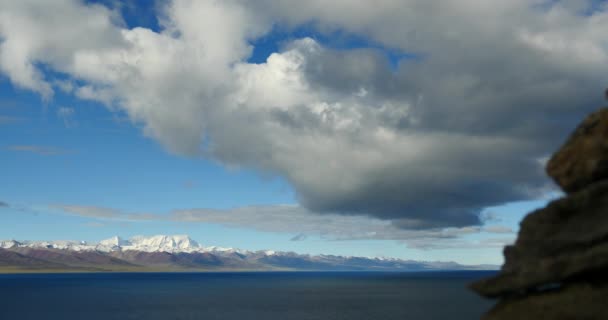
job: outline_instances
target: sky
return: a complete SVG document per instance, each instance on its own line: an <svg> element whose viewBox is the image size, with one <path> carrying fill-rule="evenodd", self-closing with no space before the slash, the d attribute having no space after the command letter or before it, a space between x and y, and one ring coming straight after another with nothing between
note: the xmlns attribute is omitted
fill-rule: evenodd
<svg viewBox="0 0 608 320"><path fill-rule="evenodd" d="M126 238L137 235L187 234L202 244L255 250L270 249L303 253L450 261L468 264L501 264L503 246L514 241L522 217L561 194L544 172L544 163L586 114L603 105L603 92L608 83L608 7L605 1L569 0L457 1L395 0L277 1L265 0L53 1L7 0L0 5L0 238L23 240L82 240L94 242L116 235Z"/></svg>

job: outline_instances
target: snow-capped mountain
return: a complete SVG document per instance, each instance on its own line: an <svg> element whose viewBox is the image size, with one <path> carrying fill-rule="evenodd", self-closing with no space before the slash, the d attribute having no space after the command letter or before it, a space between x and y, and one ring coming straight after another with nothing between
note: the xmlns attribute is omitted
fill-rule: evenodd
<svg viewBox="0 0 608 320"><path fill-rule="evenodd" d="M114 237L100 241L98 245L100 247L115 247L126 246L130 245L130 241L125 240L118 236L114 236Z"/></svg>
<svg viewBox="0 0 608 320"><path fill-rule="evenodd" d="M423 262L390 258L371 258L324 255L313 256L309 255L269 250L251 251L211 246L204 247L186 235L157 235L152 237L137 236L127 240L116 236L93 244L82 241L18 241L12 240L0 241L0 273L3 266L25 269L45 269L113 271L168 270L190 270L194 271L213 270L346 270L404 271L492 269L496 266L464 266L451 262Z"/></svg>
<svg viewBox="0 0 608 320"><path fill-rule="evenodd" d="M134 237L130 240L130 246L123 246L123 249L130 250L135 250L149 252L190 252L199 251L203 248L198 243L186 235L176 235L172 236L158 235L159 236L147 237L140 236Z"/></svg>
<svg viewBox="0 0 608 320"><path fill-rule="evenodd" d="M88 243L84 241L70 241L66 240L46 241L26 241L20 242L13 240L8 240L0 241L0 248L26 247L31 248L38 248L68 250L79 251L97 251L101 252L124 251L128 250L146 252L190 253L195 252L223 252L242 251L231 248L226 248L214 246L210 247L203 247L187 235L156 235L151 237L140 236L136 236L127 240L120 237L116 236L103 240L98 243Z"/></svg>
<svg viewBox="0 0 608 320"><path fill-rule="evenodd" d="M0 248L5 249L14 248L12 247L17 247L21 244L20 243L14 240L2 240L4 241L0 241Z"/></svg>
<svg viewBox="0 0 608 320"><path fill-rule="evenodd" d="M117 236L99 242L95 247L96 250L105 252L112 251L132 250L146 252L166 252L173 253L184 252L188 253L205 251L205 249L187 235L157 235L152 237L137 236L128 240L124 240Z"/></svg>

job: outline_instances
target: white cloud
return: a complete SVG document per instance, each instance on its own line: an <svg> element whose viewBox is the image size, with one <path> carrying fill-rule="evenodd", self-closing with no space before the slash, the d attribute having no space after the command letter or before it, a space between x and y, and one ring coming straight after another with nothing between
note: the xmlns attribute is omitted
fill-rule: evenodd
<svg viewBox="0 0 608 320"><path fill-rule="evenodd" d="M117 16L105 7L100 5L92 5L86 6L75 0L63 0L50 2L26 1L2 1L0 15L0 33L2 40L0 47L0 70L7 74L15 85L38 92L46 99L50 98L53 94L53 88L37 65L42 63L60 71L68 71L69 65L74 58L74 54L78 51L89 50L97 50L123 44L119 31L113 22Z"/></svg>

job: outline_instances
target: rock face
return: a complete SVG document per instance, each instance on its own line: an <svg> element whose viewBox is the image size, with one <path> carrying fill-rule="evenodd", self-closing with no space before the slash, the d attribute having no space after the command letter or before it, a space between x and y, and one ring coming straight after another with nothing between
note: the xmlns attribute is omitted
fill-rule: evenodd
<svg viewBox="0 0 608 320"><path fill-rule="evenodd" d="M564 288L561 290L539 294L531 295L523 299L506 299L498 303L498 305L485 316L485 319L500 320L541 319L570 319L574 320L583 319L606 319L608 308L606 304L606 300L608 296L608 286L594 286L588 283L577 283Z"/></svg>
<svg viewBox="0 0 608 320"><path fill-rule="evenodd" d="M568 195L550 203L546 207L532 212L522 221L518 238L514 245L504 248L505 262L499 275L472 284L471 288L483 296L501 299L499 303L485 316L485 320L510 319L608 319L608 109L601 109L591 115L578 127L565 144L548 162L547 172Z"/></svg>
<svg viewBox="0 0 608 320"><path fill-rule="evenodd" d="M547 165L547 173L568 193L579 191L594 182L608 178L608 109L602 109L587 117L571 136L565 144L551 159Z"/></svg>

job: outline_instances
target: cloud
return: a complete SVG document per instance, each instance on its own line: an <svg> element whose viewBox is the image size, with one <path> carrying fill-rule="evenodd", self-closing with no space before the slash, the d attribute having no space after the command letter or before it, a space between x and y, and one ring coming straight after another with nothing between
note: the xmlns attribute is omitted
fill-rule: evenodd
<svg viewBox="0 0 608 320"><path fill-rule="evenodd" d="M298 234L291 238L290 241L302 241L306 239L308 237L304 234L300 233L301 234Z"/></svg>
<svg viewBox="0 0 608 320"><path fill-rule="evenodd" d="M502 238L490 238L486 239L469 241L458 239L451 239L448 241L436 241L433 239L424 238L420 239L415 239L407 242L409 248L427 250L438 250L461 249L471 249L490 248L501 249L508 245L514 244L515 238L513 237L504 237Z"/></svg>
<svg viewBox="0 0 608 320"><path fill-rule="evenodd" d="M117 209L99 206L81 205L57 204L53 204L48 206L51 209L58 210L68 214L92 218L96 218L109 221L115 220L130 221L137 221L168 220L167 217L155 214L145 213L127 213Z"/></svg>
<svg viewBox="0 0 608 320"><path fill-rule="evenodd" d="M512 228L504 226L484 226L482 230L489 233L506 234L510 234L515 232L512 229Z"/></svg>
<svg viewBox="0 0 608 320"><path fill-rule="evenodd" d="M49 156L60 155L70 153L67 150L59 148L46 146L32 145L14 145L6 147L7 150L23 152L28 152L35 153L41 155Z"/></svg>
<svg viewBox="0 0 608 320"><path fill-rule="evenodd" d="M0 208L6 208L11 206L7 203L2 201L0 201Z"/></svg>
<svg viewBox="0 0 608 320"><path fill-rule="evenodd" d="M386 0L373 4L368 1L188 1L174 0L160 8L160 33L144 28L127 29L116 11L75 1L49 2L8 1L2 4L0 19L0 69L15 85L38 92L47 100L53 95L55 79L39 65L71 77L75 96L104 103L111 109L126 113L143 131L173 153L196 157L203 155L231 167L251 168L284 177L294 187L302 208L331 217L358 215L387 222L391 228L409 230L463 228L482 225L479 214L483 208L541 196L550 184L539 161L555 150L582 116L601 104L603 88L608 81L608 50L602 30L608 29L608 13L604 4L591 11L584 0L578 8L569 1L460 1ZM366 39L374 48L334 48L312 38L292 39L260 65L247 63L254 41L277 28L288 30L306 25L330 37L337 32ZM381 47L417 57L390 61ZM40 17L36 10L50 13Z"/></svg>
<svg viewBox="0 0 608 320"><path fill-rule="evenodd" d="M75 120L73 119L75 114L75 109L73 108L62 106L64 107L59 107L57 111L57 116L63 121L66 128L69 128L74 126L75 124Z"/></svg>
<svg viewBox="0 0 608 320"><path fill-rule="evenodd" d="M60 210L67 213L85 217L98 218L105 218L107 219L118 218L123 215L120 211L114 209L102 207L92 206L65 205L64 205L51 205L50 208Z"/></svg>
<svg viewBox="0 0 608 320"><path fill-rule="evenodd" d="M424 229L426 230L407 230L393 222L372 217L358 216L348 216L336 214L319 214L297 205L248 206L222 210L201 208L173 210L166 214L130 213L119 210L102 207L73 205L53 205L52 208L58 209L70 214L112 221L148 222L152 221L163 222L205 223L221 225L227 227L274 233L297 234L289 240L294 241L302 241L312 236L333 241L358 240L394 240L402 242L408 246L423 249L433 249L453 247L457 244L459 248L482 247L485 245L478 240L472 241L463 238L469 235L482 234L486 235L497 234L507 234L508 227L500 226ZM514 234L510 234L502 239L506 242L512 241Z"/></svg>

